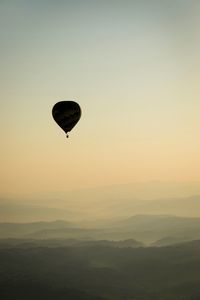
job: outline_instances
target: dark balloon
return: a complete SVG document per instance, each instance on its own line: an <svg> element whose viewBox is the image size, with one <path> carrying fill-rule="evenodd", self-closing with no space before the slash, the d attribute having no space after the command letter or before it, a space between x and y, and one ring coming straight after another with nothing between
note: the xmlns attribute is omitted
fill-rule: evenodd
<svg viewBox="0 0 200 300"><path fill-rule="evenodd" d="M77 103L73 101L61 101L57 103L53 106L52 113L54 119L59 126L64 130L66 134L71 131L74 126L76 125L79 120L81 116L81 109L78 103Z"/></svg>

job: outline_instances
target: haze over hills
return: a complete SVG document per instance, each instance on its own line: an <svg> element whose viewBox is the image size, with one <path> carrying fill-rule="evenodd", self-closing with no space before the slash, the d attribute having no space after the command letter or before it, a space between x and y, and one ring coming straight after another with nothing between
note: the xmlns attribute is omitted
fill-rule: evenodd
<svg viewBox="0 0 200 300"><path fill-rule="evenodd" d="M0 263L1 267L0 286L0 298L5 299L49 299L96 300L121 300L125 298L129 300L135 299L148 300L175 300L179 299L186 300L199 300L200 261L199 257L200 241L200 218L190 218L165 215L136 215L128 218L116 220L107 220L106 224L103 220L86 222L83 228L84 222L78 223L63 221L27 223L0 223Z"/></svg>
<svg viewBox="0 0 200 300"><path fill-rule="evenodd" d="M176 188L168 191L166 186L162 191L155 193L149 189L142 190L146 186L142 185L132 193L127 190L111 188L97 190L91 190L65 193L55 196L51 196L15 199L2 199L1 203L0 244L0 261L1 265L0 294L1 299L31 299L114 300L131 299L152 300L199 300L199 287L200 263L199 259L200 235L200 193L179 193ZM149 192L149 198L144 196Z"/></svg>
<svg viewBox="0 0 200 300"><path fill-rule="evenodd" d="M200 227L199 227L200 207L200 187L199 183L160 183L150 182L146 183L123 185L119 185L107 187L101 187L94 189L88 189L51 194L35 195L18 198L2 198L0 206L0 221L6 223L33 223L20 226L19 224L0 224L0 238L21 238L44 239L52 239L56 238L65 239L108 240L112 240L116 241L128 239L134 239L146 244L155 243L162 245L199 238ZM57 220L64 220L61 222L54 222ZM36 223L41 220L45 223Z"/></svg>
<svg viewBox="0 0 200 300"><path fill-rule="evenodd" d="M195 195L195 196L172 198L163 198L154 200L147 200L131 198L120 198L116 196L116 198L108 198L105 196L100 200L95 198L89 199L83 197L82 200L76 198L72 199L67 198L51 200L43 202L41 199L41 205L37 205L38 199L32 200L35 204L29 202L24 200L12 200L2 200L0 207L0 218L2 222L32 222L44 220L45 221L52 221L56 219L68 220L74 222L98 220L127 218L137 214L151 214L155 215L166 214L187 217L200 217L200 195Z"/></svg>
<svg viewBox="0 0 200 300"><path fill-rule="evenodd" d="M118 241L131 239L136 240L147 245L153 244L159 246L182 242L191 240L200 239L200 218L190 218L165 215L136 215L129 218L116 220L98 221L75 223L63 221L27 223L22 224L16 223L0 223L0 238L3 239L9 238L26 239L37 239L41 240L48 239L73 239L85 241L91 240L96 241L103 240Z"/></svg>
<svg viewBox="0 0 200 300"><path fill-rule="evenodd" d="M122 185L118 185L62 192L25 195L17 196L1 197L0 204L0 218L1 222L21 222L52 221L59 219L70 221L90 220L118 218L124 218L139 214L166 214L191 217L200 217L200 186L199 182L193 183L169 183L150 182L146 183L142 183Z"/></svg>

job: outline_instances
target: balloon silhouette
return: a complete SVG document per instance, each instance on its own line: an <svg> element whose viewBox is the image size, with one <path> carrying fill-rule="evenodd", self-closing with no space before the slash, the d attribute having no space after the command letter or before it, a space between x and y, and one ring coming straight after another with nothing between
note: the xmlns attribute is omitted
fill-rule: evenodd
<svg viewBox="0 0 200 300"><path fill-rule="evenodd" d="M67 133L71 131L74 126L76 125L79 120L81 116L81 109L78 103L77 103L73 101L61 101L57 103L56 103L53 108L52 110L52 114L55 121L65 132L67 135L65 136L69 137Z"/></svg>

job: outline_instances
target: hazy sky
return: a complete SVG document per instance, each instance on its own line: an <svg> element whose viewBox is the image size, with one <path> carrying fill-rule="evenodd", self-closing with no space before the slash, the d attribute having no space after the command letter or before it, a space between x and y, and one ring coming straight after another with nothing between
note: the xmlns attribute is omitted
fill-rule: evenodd
<svg viewBox="0 0 200 300"><path fill-rule="evenodd" d="M200 87L199 83L200 73L200 2L195 0L98 0L34 0L0 0L0 33L1 45L0 49L1 69L0 89L1 167L1 193L6 194L11 192L15 193L68 190L76 188L154 180L165 181L200 181ZM70 134L70 138L66 140L64 132L56 125L51 115L52 106L59 100L75 100L82 106L82 118Z"/></svg>

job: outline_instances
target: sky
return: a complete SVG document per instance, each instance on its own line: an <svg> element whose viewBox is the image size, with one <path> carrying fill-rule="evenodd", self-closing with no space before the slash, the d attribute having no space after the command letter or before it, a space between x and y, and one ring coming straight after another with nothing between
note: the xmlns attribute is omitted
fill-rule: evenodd
<svg viewBox="0 0 200 300"><path fill-rule="evenodd" d="M67 190L109 185L151 181L168 182L200 182L200 141L199 137L200 119L199 83L200 73L200 2L192 0L103 0L99 1L95 0L34 0L0 0L0 58L1 62L0 75L0 94L1 108L0 112L1 146L0 169L1 195L63 191ZM65 134L52 119L51 111L54 104L62 100L75 100L81 105L82 116L79 122L70 133L70 138L66 139Z"/></svg>

